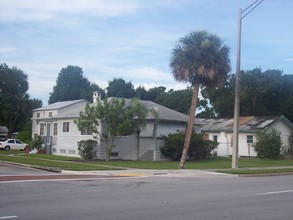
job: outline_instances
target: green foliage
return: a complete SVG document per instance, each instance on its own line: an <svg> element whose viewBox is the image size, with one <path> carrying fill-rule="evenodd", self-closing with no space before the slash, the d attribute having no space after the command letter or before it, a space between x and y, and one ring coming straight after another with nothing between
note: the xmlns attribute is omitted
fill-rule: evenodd
<svg viewBox="0 0 293 220"><path fill-rule="evenodd" d="M211 151L215 149L218 145L218 144L219 143L208 140L204 140L202 134L198 134L194 133L192 134L188 153L187 152L189 160L198 160L207 158L211 155ZM173 133L175 134L170 134L167 136L163 136L164 142L165 140L165 144L164 146L160 148L162 154L167 157L172 159L173 160L179 160L181 156L185 138L185 134L183 133Z"/></svg>
<svg viewBox="0 0 293 220"><path fill-rule="evenodd" d="M263 71L259 68L254 69L243 72L243 70L240 75L241 86L240 99L241 100L240 113L243 116L248 116L252 115L256 116L275 115L283 115L291 121L293 121L293 75L282 75L282 71L278 70L269 70ZM224 87L206 88L202 88L202 94L204 98L209 99L219 117L233 117L233 111L235 84L235 74L229 76L228 80L226 82Z"/></svg>
<svg viewBox="0 0 293 220"><path fill-rule="evenodd" d="M293 154L293 133L291 130L291 133L289 137L289 152L292 156Z"/></svg>
<svg viewBox="0 0 293 220"><path fill-rule="evenodd" d="M167 92L165 92L161 93L157 98L156 96L155 102L171 109L175 110L184 114L188 114L190 109L191 102L192 96L192 89L193 88L189 87L184 90L172 90L172 89Z"/></svg>
<svg viewBox="0 0 293 220"><path fill-rule="evenodd" d="M78 145L78 150L79 154L81 157L81 158L86 160L89 159L93 159L94 155L93 150L94 152L95 145L96 147L97 141L95 140L88 139L90 140L82 140L77 143Z"/></svg>
<svg viewBox="0 0 293 220"><path fill-rule="evenodd" d="M28 76L21 70L16 67L9 68L6 64L0 64L0 111L0 119L1 125L5 125L9 130L8 137L10 137L11 133L29 128L27 125L28 121L31 117L32 110L35 106L34 104L38 101L38 108L42 105L41 101L34 99L32 101L27 93L28 87Z"/></svg>
<svg viewBox="0 0 293 220"><path fill-rule="evenodd" d="M18 133L16 137L18 139L26 143L29 143L31 140L31 135L32 135L31 131L22 131Z"/></svg>
<svg viewBox="0 0 293 220"><path fill-rule="evenodd" d="M135 93L133 86L131 82L127 82L127 83L121 78L114 78L113 81L109 81L107 89L107 97L125 98L133 98Z"/></svg>
<svg viewBox="0 0 293 220"><path fill-rule="evenodd" d="M41 147L43 143L43 137L38 135L39 136L37 136L33 139L30 141L29 146L31 149L37 149L39 152L39 150Z"/></svg>
<svg viewBox="0 0 293 220"><path fill-rule="evenodd" d="M269 131L260 131L256 133L256 142L254 145L255 150L257 153L257 157L261 158L278 159L280 155L281 145L282 145L280 136L281 136L280 132L274 129L273 129Z"/></svg>
<svg viewBox="0 0 293 220"><path fill-rule="evenodd" d="M88 81L88 79L83 76L83 69L77 66L72 66L70 65L65 68L62 68L58 75L58 77L56 81L56 85L53 87L53 91L54 92L50 93L49 102L50 104L55 102L72 100L83 99L87 100L91 102L92 100L92 95L94 91L99 91L104 97L105 93L98 85L97 85Z"/></svg>
<svg viewBox="0 0 293 220"><path fill-rule="evenodd" d="M127 135L133 132L132 123L132 118L130 118L130 115L126 108L124 108L125 104L125 99L120 99L113 98L110 100L104 98L103 102L99 101L93 105L86 105L84 112L80 112L79 118L74 121L80 131L86 130L91 132L94 134L94 138L98 139L106 144L106 159L108 162L110 155L111 151L114 146L114 141L117 136L122 136Z"/></svg>

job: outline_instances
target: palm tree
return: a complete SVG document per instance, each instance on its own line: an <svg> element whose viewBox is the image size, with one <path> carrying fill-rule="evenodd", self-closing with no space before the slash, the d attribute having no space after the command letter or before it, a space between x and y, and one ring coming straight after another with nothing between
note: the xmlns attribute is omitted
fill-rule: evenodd
<svg viewBox="0 0 293 220"><path fill-rule="evenodd" d="M158 113L153 109L148 109L141 101L136 98L132 98L129 105L130 114L131 114L134 121L134 130L136 135L137 141L137 159L139 162L140 154L140 136L141 132L146 125L147 119L147 118L151 113L153 115L155 119L155 124L158 118Z"/></svg>
<svg viewBox="0 0 293 220"><path fill-rule="evenodd" d="M223 41L218 37L205 31L200 31L196 32L192 32L188 35L180 39L173 51L170 63L171 70L176 81L189 82L193 87L193 94L185 140L182 154L179 166L180 169L184 168L193 127L198 96L200 86L207 87L215 87L224 83L230 70L229 48L223 44Z"/></svg>

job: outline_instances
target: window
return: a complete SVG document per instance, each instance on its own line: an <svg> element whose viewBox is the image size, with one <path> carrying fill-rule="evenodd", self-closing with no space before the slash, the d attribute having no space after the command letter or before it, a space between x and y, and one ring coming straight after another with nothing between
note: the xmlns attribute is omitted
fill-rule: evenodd
<svg viewBox="0 0 293 220"><path fill-rule="evenodd" d="M209 134L205 134L207 133L203 134L203 140L209 140Z"/></svg>
<svg viewBox="0 0 293 220"><path fill-rule="evenodd" d="M213 141L216 142L218 141L217 136L218 135L213 135Z"/></svg>
<svg viewBox="0 0 293 220"><path fill-rule="evenodd" d="M69 132L69 122L63 122L63 132Z"/></svg>
<svg viewBox="0 0 293 220"><path fill-rule="evenodd" d="M37 118L40 118L40 113L37 113Z"/></svg>
<svg viewBox="0 0 293 220"><path fill-rule="evenodd" d="M247 143L249 144L253 143L253 136L251 135L247 135Z"/></svg>
<svg viewBox="0 0 293 220"><path fill-rule="evenodd" d="M58 125L59 124L55 123L53 125L53 135L56 136L58 131Z"/></svg>
<svg viewBox="0 0 293 220"><path fill-rule="evenodd" d="M49 112L49 117L52 117L52 112Z"/></svg>
<svg viewBox="0 0 293 220"><path fill-rule="evenodd" d="M92 135L92 132L87 130L88 129L81 131L81 135Z"/></svg>
<svg viewBox="0 0 293 220"><path fill-rule="evenodd" d="M44 132L45 124L40 124L40 136L44 136Z"/></svg>

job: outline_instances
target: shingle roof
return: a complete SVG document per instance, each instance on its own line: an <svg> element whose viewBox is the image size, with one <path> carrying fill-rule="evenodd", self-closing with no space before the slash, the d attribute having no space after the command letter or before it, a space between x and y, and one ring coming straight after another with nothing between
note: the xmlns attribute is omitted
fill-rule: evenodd
<svg viewBox="0 0 293 220"><path fill-rule="evenodd" d="M189 118L189 116L171 109L158 104L151 101L142 100L138 100L142 103L149 109L151 109L155 110L158 114L158 120L182 122L188 122ZM149 114L147 118L147 119L151 120L155 119L155 116L153 114ZM132 99L124 99L125 101L125 105L128 106L131 100ZM108 99L110 100L114 97L112 97Z"/></svg>
<svg viewBox="0 0 293 220"><path fill-rule="evenodd" d="M283 116L276 116L260 117L250 116L246 116L244 117L240 117L239 120L239 131L242 132L246 132L250 131L253 132L257 130L261 130L269 126L279 120L284 120L286 124L287 123L289 127L293 127L292 123L287 119ZM195 124L201 126L201 131L217 132L221 131L232 132L233 130L234 119L232 118L221 118L219 119L195 119Z"/></svg>
<svg viewBox="0 0 293 220"><path fill-rule="evenodd" d="M33 110L34 111L38 111L42 110L40 111L47 110L57 110L62 108L67 107L76 103L81 102L86 100L82 99L78 99L80 100L67 101L63 101L50 104L51 105L41 107Z"/></svg>

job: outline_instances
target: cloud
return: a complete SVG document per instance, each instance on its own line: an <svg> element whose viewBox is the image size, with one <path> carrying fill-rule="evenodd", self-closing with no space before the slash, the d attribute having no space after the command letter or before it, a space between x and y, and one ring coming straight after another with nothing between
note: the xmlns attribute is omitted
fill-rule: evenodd
<svg viewBox="0 0 293 220"><path fill-rule="evenodd" d="M0 53L4 53L2 54L6 53L10 53L13 52L17 50L17 48L12 46L2 46L4 47L0 47Z"/></svg>
<svg viewBox="0 0 293 220"><path fill-rule="evenodd" d="M7 1L0 1L0 6L1 10L0 17L1 20L9 20L21 22L24 21L43 21L54 20L59 18L59 16L70 15L89 15L103 17L114 17L121 16L130 15L138 13L143 10L147 9L163 7L179 7L180 4L169 1L158 1L152 0L148 1L126 0L121 1L121 0L51 0L28 0L24 1L14 0Z"/></svg>

